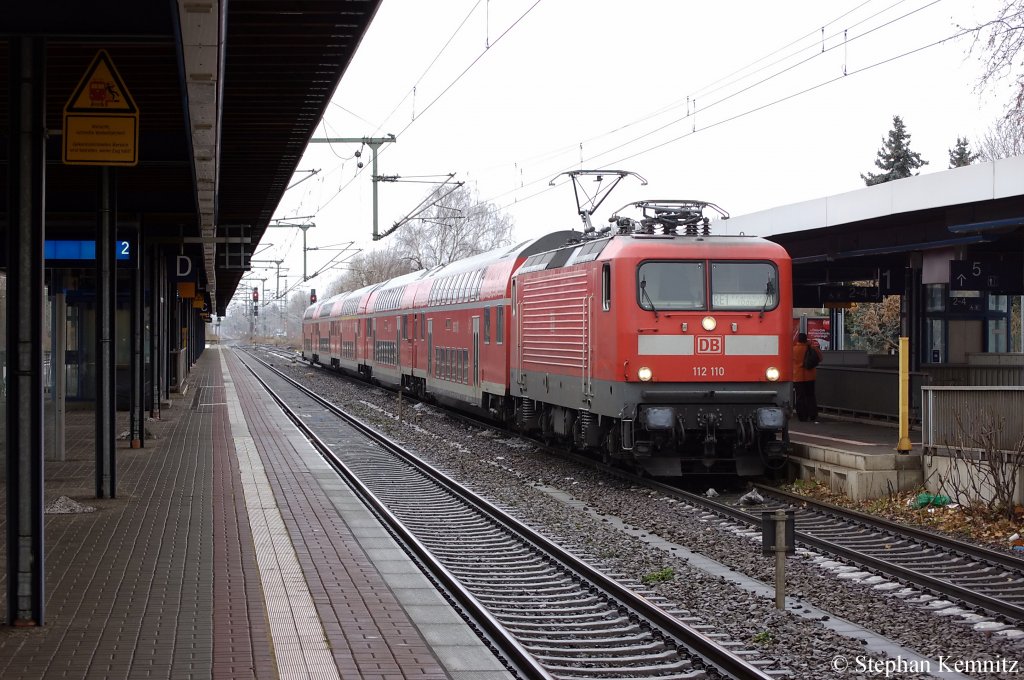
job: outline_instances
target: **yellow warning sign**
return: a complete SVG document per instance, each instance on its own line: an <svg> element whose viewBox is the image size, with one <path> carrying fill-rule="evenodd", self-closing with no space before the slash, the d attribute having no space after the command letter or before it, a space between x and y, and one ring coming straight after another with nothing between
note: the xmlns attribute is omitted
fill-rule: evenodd
<svg viewBox="0 0 1024 680"><path fill-rule="evenodd" d="M64 107L62 157L65 164L86 165L135 166L138 160L139 110L106 51L100 50Z"/></svg>

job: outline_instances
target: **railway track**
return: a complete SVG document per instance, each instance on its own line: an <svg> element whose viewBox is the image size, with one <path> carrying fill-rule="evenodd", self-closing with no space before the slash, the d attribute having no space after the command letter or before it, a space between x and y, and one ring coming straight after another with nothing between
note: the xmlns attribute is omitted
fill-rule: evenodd
<svg viewBox="0 0 1024 680"><path fill-rule="evenodd" d="M953 601L1001 615L1016 622L1024 622L1024 560L1011 555L895 523L868 515L761 485L759 489L767 501L765 509L794 508L798 539L816 548L841 556L866 567L894 575L905 581L933 591Z"/></svg>
<svg viewBox="0 0 1024 680"><path fill-rule="evenodd" d="M601 464L590 458L566 451L547 447L552 453L604 471L632 484L647 487L748 526L759 528L761 511L779 508L795 510L797 540L804 545L845 560L864 569L889 576L960 607L977 609L1000 618L1006 623L1017 624L1024 622L1024 559L846 509L761 485L757 487L766 498L766 504L751 507L708 498ZM493 427L457 413L456 418L485 427Z"/></svg>
<svg viewBox="0 0 1024 680"><path fill-rule="evenodd" d="M700 496L674 487L620 471L603 469L635 485L648 487L734 522L759 530L762 512L783 509L794 510L797 543L837 557L875 574L886 576L917 588L933 598L935 609L942 603L981 611L1006 623L1017 625L1024 623L1024 560L1015 556L892 522L762 485L755 485L765 499L765 503L752 506ZM578 458L583 462L595 464L587 458Z"/></svg>
<svg viewBox="0 0 1024 680"><path fill-rule="evenodd" d="M524 677L579 679L586 678L731 678L766 680L774 675L760 668L771 662L752 662L743 657L753 654L710 630L708 626L650 602L582 561L340 410L251 354L242 361L329 461L339 470L489 636ZM344 429L349 440L353 426L377 444L331 448L332 434Z"/></svg>

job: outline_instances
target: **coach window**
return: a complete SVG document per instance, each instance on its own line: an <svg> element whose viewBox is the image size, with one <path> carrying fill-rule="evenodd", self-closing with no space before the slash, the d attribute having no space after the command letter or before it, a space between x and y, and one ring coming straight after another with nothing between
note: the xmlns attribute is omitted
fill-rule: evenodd
<svg viewBox="0 0 1024 680"><path fill-rule="evenodd" d="M776 267L771 262L712 262L711 267L711 294L712 308L718 310L758 310L763 311L774 308L779 303L779 292L778 273Z"/></svg>
<svg viewBox="0 0 1024 680"><path fill-rule="evenodd" d="M479 300L483 276L482 270L478 270L474 272L473 281L471 291L471 300L475 301Z"/></svg>
<svg viewBox="0 0 1024 680"><path fill-rule="evenodd" d="M504 306L498 306L496 309L496 344L503 344L504 330Z"/></svg>
<svg viewBox="0 0 1024 680"><path fill-rule="evenodd" d="M483 311L484 341L485 345L490 343L490 306L485 306Z"/></svg>
<svg viewBox="0 0 1024 680"><path fill-rule="evenodd" d="M408 315L403 315L401 318L401 335L403 340L407 340L409 336L408 335Z"/></svg>
<svg viewBox="0 0 1024 680"><path fill-rule="evenodd" d="M602 307L604 311L610 311L611 295L611 287L610 264L605 263L602 268Z"/></svg>

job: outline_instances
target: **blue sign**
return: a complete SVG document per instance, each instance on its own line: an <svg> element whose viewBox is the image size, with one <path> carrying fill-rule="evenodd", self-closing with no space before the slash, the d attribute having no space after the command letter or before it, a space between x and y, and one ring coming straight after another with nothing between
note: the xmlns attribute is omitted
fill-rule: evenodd
<svg viewBox="0 0 1024 680"><path fill-rule="evenodd" d="M96 242L92 240L53 240L47 239L44 243L44 260L96 260ZM130 241L120 240L116 241L115 260L126 261L131 259L131 250Z"/></svg>

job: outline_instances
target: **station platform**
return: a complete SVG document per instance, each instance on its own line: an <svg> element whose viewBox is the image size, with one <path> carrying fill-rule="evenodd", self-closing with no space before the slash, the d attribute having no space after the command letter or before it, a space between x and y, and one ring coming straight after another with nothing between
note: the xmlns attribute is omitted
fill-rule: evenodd
<svg viewBox="0 0 1024 680"><path fill-rule="evenodd" d="M921 437L920 430L911 429L910 436L912 449L904 454L895 450L899 440L897 427L891 423L870 421L834 416L821 412L817 422L790 421L791 452L790 463L797 478L822 482L833 491L842 492L856 501L886 496L892 491L907 491L920 488L924 483Z"/></svg>
<svg viewBox="0 0 1024 680"><path fill-rule="evenodd" d="M318 678L504 680L512 676L272 402L231 351L212 347L202 354L181 394L174 395L159 421L148 420L146 448L130 449L128 441L118 441L116 499L96 499L92 412L68 412L67 461L46 463L45 492L47 506L79 511L45 515L46 557L46 625L29 628L0 627L0 678ZM0 569L0 604L6 597L5 571Z"/></svg>

